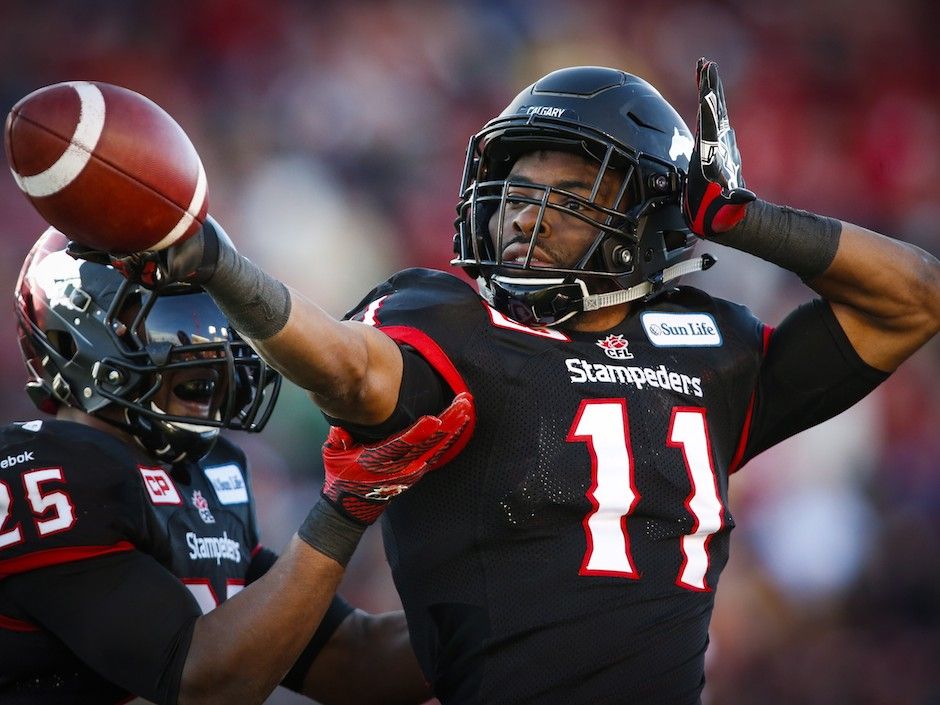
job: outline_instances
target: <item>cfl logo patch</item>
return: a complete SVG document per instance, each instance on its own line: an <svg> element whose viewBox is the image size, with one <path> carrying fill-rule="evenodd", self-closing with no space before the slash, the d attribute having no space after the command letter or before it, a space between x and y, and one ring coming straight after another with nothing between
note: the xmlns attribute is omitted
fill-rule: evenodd
<svg viewBox="0 0 940 705"><path fill-rule="evenodd" d="M608 335L605 339L599 340L596 343L605 353L609 357L616 359L633 359L633 355L628 349L628 341L624 339L622 335L619 334L615 335Z"/></svg>

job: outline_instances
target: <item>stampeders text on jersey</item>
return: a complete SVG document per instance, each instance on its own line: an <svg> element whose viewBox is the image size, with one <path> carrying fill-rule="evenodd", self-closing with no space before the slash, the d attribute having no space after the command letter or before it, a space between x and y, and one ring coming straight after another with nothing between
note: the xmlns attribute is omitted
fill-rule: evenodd
<svg viewBox="0 0 940 705"><path fill-rule="evenodd" d="M703 396L700 378L686 375L668 370L663 364L656 368L633 366L623 366L589 362L579 358L567 358L565 363L570 375L570 381L575 384L595 382L607 382L615 384L632 384L640 391L646 386L669 390L686 395Z"/></svg>

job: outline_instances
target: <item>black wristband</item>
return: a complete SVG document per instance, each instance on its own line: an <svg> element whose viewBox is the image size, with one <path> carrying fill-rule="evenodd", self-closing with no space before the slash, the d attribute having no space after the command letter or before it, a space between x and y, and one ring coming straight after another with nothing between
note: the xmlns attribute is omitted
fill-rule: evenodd
<svg viewBox="0 0 940 705"><path fill-rule="evenodd" d="M235 249L220 242L218 263L210 281L205 284L205 288L213 297L239 333L252 340L264 340L273 336L285 326L288 320L291 308L290 292L284 284L238 253Z"/></svg>
<svg viewBox="0 0 940 705"><path fill-rule="evenodd" d="M810 281L825 271L834 259L842 231L842 223L837 220L784 206L780 206L758 199L748 205L743 220L728 232L715 234L710 240L752 254L795 273L805 281Z"/></svg>
<svg viewBox="0 0 940 705"><path fill-rule="evenodd" d="M345 567L353 554L363 533L367 527L344 516L331 505L325 498L321 497L310 511L297 532L299 538L317 550Z"/></svg>

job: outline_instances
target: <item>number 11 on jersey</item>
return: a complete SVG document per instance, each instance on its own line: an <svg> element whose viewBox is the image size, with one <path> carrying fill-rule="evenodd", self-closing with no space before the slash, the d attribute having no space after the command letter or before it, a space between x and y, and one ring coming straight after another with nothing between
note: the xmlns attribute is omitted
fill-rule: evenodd
<svg viewBox="0 0 940 705"><path fill-rule="evenodd" d="M603 575L636 579L640 577L632 555L626 521L640 500L634 477L634 460L630 440L626 399L590 399L582 402L567 437L568 442L582 442L587 444L592 463L592 483L586 495L593 507L583 521L587 546L580 570L581 575ZM665 444L682 452L691 487L684 506L694 520L691 532L681 537L680 544L684 559L675 582L681 587L692 590L710 590L705 579L709 565L708 544L710 537L722 527L722 505L710 450L704 408L674 407Z"/></svg>

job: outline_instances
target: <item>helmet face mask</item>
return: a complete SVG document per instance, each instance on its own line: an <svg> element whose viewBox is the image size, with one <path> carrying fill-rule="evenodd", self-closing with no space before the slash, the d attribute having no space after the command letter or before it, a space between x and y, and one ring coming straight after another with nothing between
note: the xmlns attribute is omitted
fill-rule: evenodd
<svg viewBox="0 0 940 705"><path fill-rule="evenodd" d="M686 257L694 241L681 212L679 198L692 144L691 134L676 112L649 83L621 71L596 67L577 67L554 72L522 91L500 116L488 123L469 143L456 225L454 263L479 280L483 296L505 313L527 324L558 325L583 310L582 299L591 294L629 288L642 282L657 282L664 268ZM527 259L505 262L502 255L511 235L504 232L504 211L515 203L539 206L538 224L552 209L593 226L597 235L580 260L566 268L531 265L537 238L532 238ZM587 197L541 184L514 184L510 171L520 156L541 151L572 152L596 167L592 190ZM614 181L613 197L599 201L602 180ZM518 195L522 185L526 196Z"/></svg>
<svg viewBox="0 0 940 705"><path fill-rule="evenodd" d="M158 295L125 279L110 266L75 260L65 252L66 238L50 228L35 245L23 265L16 291L16 310L21 348L30 376L26 389L40 410L53 413L63 404L90 413L129 432L146 450L164 462L177 462L185 458L197 460L209 451L222 428L260 432L273 410L280 387L280 378L228 325L226 318L207 294L197 289L182 289L177 293Z"/></svg>

